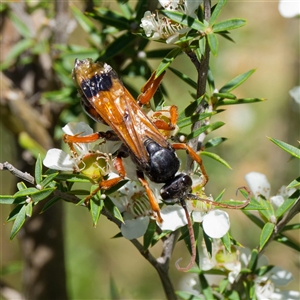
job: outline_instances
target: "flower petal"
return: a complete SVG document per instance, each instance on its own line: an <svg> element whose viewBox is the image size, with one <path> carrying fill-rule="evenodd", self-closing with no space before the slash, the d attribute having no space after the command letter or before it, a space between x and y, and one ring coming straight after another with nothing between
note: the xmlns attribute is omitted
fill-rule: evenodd
<svg viewBox="0 0 300 300"><path fill-rule="evenodd" d="M228 231L230 227L230 222L229 217L227 213L221 210L216 209L209 212L203 218L203 229L207 235L213 238L220 238L224 236Z"/></svg>
<svg viewBox="0 0 300 300"><path fill-rule="evenodd" d="M159 224L162 230L170 230L174 231L179 228L185 226L187 223L184 210L181 206L177 205L172 205L174 206L165 206L165 207L161 209L161 215L163 219L164 220L162 224Z"/></svg>
<svg viewBox="0 0 300 300"><path fill-rule="evenodd" d="M140 218L129 220L125 220L125 224L124 222L121 226L121 232L123 236L124 237L129 240L133 239L138 238L144 235L148 227L150 219L149 217L138 217Z"/></svg>
<svg viewBox="0 0 300 300"><path fill-rule="evenodd" d="M45 158L43 161L44 166L45 166L51 169L63 171L72 171L76 168L76 164L74 160L75 159L70 158L72 157L60 149L55 148L53 149L48 150Z"/></svg>
<svg viewBox="0 0 300 300"><path fill-rule="evenodd" d="M245 179L249 187L256 198L260 195L262 195L267 199L269 198L270 194L270 184L267 179L265 175L261 173L257 172L251 172L245 175Z"/></svg>
<svg viewBox="0 0 300 300"><path fill-rule="evenodd" d="M279 3L278 9L281 15L286 18L290 18L295 17L300 14L300 6L298 1L293 1L281 0Z"/></svg>

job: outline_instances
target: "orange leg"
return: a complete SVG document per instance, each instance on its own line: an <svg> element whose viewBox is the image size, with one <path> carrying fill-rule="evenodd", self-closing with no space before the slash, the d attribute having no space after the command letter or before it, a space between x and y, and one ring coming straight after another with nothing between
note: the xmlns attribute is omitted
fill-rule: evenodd
<svg viewBox="0 0 300 300"><path fill-rule="evenodd" d="M159 76L156 78L155 79L156 73L154 71L149 79L142 88L141 90L141 94L138 96L137 101L140 106L145 105L143 104L148 104L158 88L165 74L165 72L164 72Z"/></svg>
<svg viewBox="0 0 300 300"><path fill-rule="evenodd" d="M198 154L189 146L187 144L181 143L174 143L176 144L172 144L173 148L177 150L186 150L186 151L190 156L200 167L202 174L203 175L205 180L203 184L203 186L205 186L209 179L208 174L207 174L202 160Z"/></svg>
<svg viewBox="0 0 300 300"><path fill-rule="evenodd" d="M146 181L142 172L138 172L138 178L140 182L145 189L152 209L156 214L156 220L160 223L164 222L160 214L160 208L151 189L150 188L148 182Z"/></svg>
<svg viewBox="0 0 300 300"><path fill-rule="evenodd" d="M163 130L167 130L171 131L175 129L178 117L178 110L177 106L173 105L170 108L169 112L170 114L170 122L168 123L162 119L154 119L153 122L157 128ZM158 111L153 114L154 118L155 118L156 115L160 115L163 113L159 111Z"/></svg>

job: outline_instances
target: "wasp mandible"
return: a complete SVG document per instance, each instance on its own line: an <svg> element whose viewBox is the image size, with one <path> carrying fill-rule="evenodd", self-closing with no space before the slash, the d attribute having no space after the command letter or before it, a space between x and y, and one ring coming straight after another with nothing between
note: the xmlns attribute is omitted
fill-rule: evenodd
<svg viewBox="0 0 300 300"><path fill-rule="evenodd" d="M190 176L182 173L177 175L180 165L179 160L174 150L185 150L200 167L204 179L203 187L209 179L199 155L185 143L170 143L160 130L173 130L176 125L178 115L176 106L170 106L170 123L159 120L151 120L142 109L142 105L147 104L158 88L165 73L163 73L157 77L154 71L142 89L136 101L125 87L112 67L105 63L94 62L90 59L80 60L76 59L73 71L73 77L81 98L81 104L85 112L94 120L110 126L112 130L105 132L99 132L86 136L76 136L64 135L64 141L70 145L74 143L89 143L99 139L116 140L122 140L122 145L114 160L114 166L119 173L119 177L100 182L99 189L94 190L93 195L101 189L108 189L126 177L126 172L121 158L130 156L137 168L137 176L140 182L145 189L152 209L158 222L163 222L158 204L144 174L154 183L165 183L161 190L161 197L169 203L179 202L184 205L185 196L191 192L192 180Z"/></svg>

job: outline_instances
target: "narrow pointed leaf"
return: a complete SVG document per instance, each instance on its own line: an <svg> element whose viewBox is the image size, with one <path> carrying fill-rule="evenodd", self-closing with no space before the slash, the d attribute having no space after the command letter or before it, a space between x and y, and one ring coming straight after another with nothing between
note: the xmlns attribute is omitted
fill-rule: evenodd
<svg viewBox="0 0 300 300"><path fill-rule="evenodd" d="M265 224L261 233L260 238L259 249L262 250L264 246L265 246L272 234L274 230L275 226L275 224L269 222Z"/></svg>
<svg viewBox="0 0 300 300"><path fill-rule="evenodd" d="M33 206L31 201L30 204L29 202L27 206L26 204L26 215L27 217L31 217L32 215L32 210Z"/></svg>
<svg viewBox="0 0 300 300"><path fill-rule="evenodd" d="M205 151L201 151L200 154L211 158L222 164L227 167L227 168L232 169L230 165L223 159L218 155L214 153Z"/></svg>
<svg viewBox="0 0 300 300"><path fill-rule="evenodd" d="M257 249L253 249L251 253L250 260L249 260L247 268L248 267L253 273L255 270L257 265L258 257L258 251Z"/></svg>
<svg viewBox="0 0 300 300"><path fill-rule="evenodd" d="M295 203L298 199L296 198L293 199L290 198L286 199L280 207L279 206L275 212L275 215L277 219L281 218Z"/></svg>
<svg viewBox="0 0 300 300"><path fill-rule="evenodd" d="M12 12L9 13L9 18L12 22L15 27L20 35L26 39L33 38L33 36L34 32L31 32L27 25L24 23L23 22L17 15Z"/></svg>
<svg viewBox="0 0 300 300"><path fill-rule="evenodd" d="M295 230L300 229L300 223L296 223L298 224L291 224L284 226L284 228L280 231L282 232L290 230Z"/></svg>
<svg viewBox="0 0 300 300"><path fill-rule="evenodd" d="M246 24L246 20L242 19L230 19L225 21L219 22L214 24L212 28L214 33L218 32L220 32L236 29L245 25Z"/></svg>
<svg viewBox="0 0 300 300"><path fill-rule="evenodd" d="M211 51L214 56L217 56L218 52L218 40L217 36L213 33L209 33L208 35L207 33L207 39L209 47Z"/></svg>
<svg viewBox="0 0 300 300"><path fill-rule="evenodd" d="M226 123L218 121L220 122L216 122L209 125L203 126L200 128L192 132L192 133L187 136L187 140L193 139L194 138L198 136L202 133L206 131L210 132L215 130L225 125L225 124Z"/></svg>
<svg viewBox="0 0 300 300"><path fill-rule="evenodd" d="M36 161L35 168L35 181L37 184L41 184L42 178L42 162L40 154L39 154Z"/></svg>
<svg viewBox="0 0 300 300"><path fill-rule="evenodd" d="M252 69L240 75L239 75L230 81L222 87L219 91L221 93L227 93L233 90L243 83L246 80L255 72L255 69Z"/></svg>
<svg viewBox="0 0 300 300"><path fill-rule="evenodd" d="M245 209L242 210L242 211L251 221L255 223L258 227L263 228L264 224L264 222L259 218L251 213L250 213Z"/></svg>
<svg viewBox="0 0 300 300"><path fill-rule="evenodd" d="M123 30L130 29L130 24L129 20L123 17L123 15L109 9L102 7L95 7L94 10L97 14L89 13L88 15L97 20L101 21L101 23L112 26L119 29L119 30Z"/></svg>
<svg viewBox="0 0 300 300"><path fill-rule="evenodd" d="M10 240L12 240L21 228L23 225L25 221L26 217L26 205L23 205L16 217L15 221L12 228L10 236Z"/></svg>
<svg viewBox="0 0 300 300"><path fill-rule="evenodd" d="M173 49L163 58L163 59L159 66L158 67L156 71L156 78L164 72L174 60L178 55L182 53L182 49L178 47Z"/></svg>
<svg viewBox="0 0 300 300"><path fill-rule="evenodd" d="M240 99L233 100L231 99L225 99L221 100L216 103L215 107L218 107L224 105L229 105L246 104L260 102L267 100L264 98L242 98Z"/></svg>
<svg viewBox="0 0 300 300"><path fill-rule="evenodd" d="M282 234L280 234L273 239L283 244L286 246L290 247L290 248L295 250L299 252L300 252L300 245L297 243L296 243L288 237Z"/></svg>
<svg viewBox="0 0 300 300"><path fill-rule="evenodd" d="M228 231L221 239L223 244L228 252L231 253L231 244L230 235Z"/></svg>
<svg viewBox="0 0 300 300"><path fill-rule="evenodd" d="M17 197L28 196L38 192L39 190L35 188L26 188L28 189L24 189L19 191L14 194L14 197Z"/></svg>
<svg viewBox="0 0 300 300"><path fill-rule="evenodd" d="M98 222L102 208L104 207L104 203L102 199L97 195L100 193L97 193L90 201L90 212L92 217L93 225L96 226Z"/></svg>
<svg viewBox="0 0 300 300"><path fill-rule="evenodd" d="M206 279L204 275L205 274L199 274L199 279L201 288L201 292L204 296L205 299L215 299L212 288L211 288Z"/></svg>
<svg viewBox="0 0 300 300"><path fill-rule="evenodd" d="M43 213L44 212L51 207L57 202L61 199L60 197L56 196L54 197L47 202L43 207L40 213Z"/></svg>
<svg viewBox="0 0 300 300"><path fill-rule="evenodd" d="M145 251L149 248L152 243L153 238L156 231L156 224L155 220L150 220L146 233L145 233L143 238L144 240L143 246Z"/></svg>
<svg viewBox="0 0 300 300"><path fill-rule="evenodd" d="M188 16L182 13L176 11L166 10L161 10L160 13L164 15L174 21L190 28L192 28L198 31L203 32L206 30L206 27L203 23L198 20Z"/></svg>
<svg viewBox="0 0 300 300"><path fill-rule="evenodd" d="M288 188L299 188L300 186L300 177L298 177L298 178L292 181L287 187Z"/></svg>
<svg viewBox="0 0 300 300"><path fill-rule="evenodd" d="M27 187L24 182L18 182L17 185L17 187L19 191L27 189Z"/></svg>
<svg viewBox="0 0 300 300"><path fill-rule="evenodd" d="M169 71L170 70L182 80L193 88L196 89L197 87L197 83L191 79L186 74L182 73L179 71L171 67L169 67Z"/></svg>
<svg viewBox="0 0 300 300"><path fill-rule="evenodd" d="M269 137L268 137L270 141L271 141L285 151L291 155L299 159L300 159L300 149L297 148L291 145L276 139Z"/></svg>
<svg viewBox="0 0 300 300"><path fill-rule="evenodd" d="M124 51L124 49L129 47L136 39L137 37L134 35L130 33L126 32L127 33L123 34L117 38L108 46L106 50L100 57L101 60L104 61L111 58L115 56L119 53L123 51Z"/></svg>
<svg viewBox="0 0 300 300"><path fill-rule="evenodd" d="M11 204L15 203L14 200L15 202L15 197L8 195L0 195L0 204Z"/></svg>
<svg viewBox="0 0 300 300"><path fill-rule="evenodd" d="M230 93L214 93L213 96L216 97L227 99L237 99L237 98L234 94Z"/></svg>
<svg viewBox="0 0 300 300"><path fill-rule="evenodd" d="M122 216L118 208L114 204L109 197L106 197L104 204L105 206L108 210L115 218L119 220L123 223L124 223L123 217Z"/></svg>
<svg viewBox="0 0 300 300"><path fill-rule="evenodd" d="M220 0L214 8L213 12L209 21L210 25L213 25L216 21L221 12L227 1L225 0Z"/></svg>
<svg viewBox="0 0 300 300"><path fill-rule="evenodd" d="M212 147L215 147L219 145L227 140L227 138L223 137L216 137L214 138L213 138L206 142L204 146L205 149Z"/></svg>
<svg viewBox="0 0 300 300"><path fill-rule="evenodd" d="M56 173L53 173L49 175L40 183L42 187L45 187L43 188L47 187L47 185L51 183L59 173L58 172L54 172Z"/></svg>
<svg viewBox="0 0 300 300"><path fill-rule="evenodd" d="M195 123L201 120L203 120L210 117L217 113L214 111L209 113L204 113L193 115L192 116L183 118L178 121L177 124L180 129Z"/></svg>

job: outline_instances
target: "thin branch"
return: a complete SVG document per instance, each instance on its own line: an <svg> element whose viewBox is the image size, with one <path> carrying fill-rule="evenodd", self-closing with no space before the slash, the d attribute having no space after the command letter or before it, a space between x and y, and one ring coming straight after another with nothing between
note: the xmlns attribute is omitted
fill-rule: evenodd
<svg viewBox="0 0 300 300"><path fill-rule="evenodd" d="M23 172L16 168L11 164L7 162L3 162L5 163L0 163L0 171L4 170L8 170L9 171L15 176L21 179L34 185L35 181L33 176L30 174L26 172Z"/></svg>

